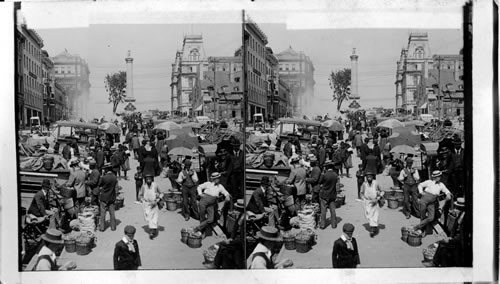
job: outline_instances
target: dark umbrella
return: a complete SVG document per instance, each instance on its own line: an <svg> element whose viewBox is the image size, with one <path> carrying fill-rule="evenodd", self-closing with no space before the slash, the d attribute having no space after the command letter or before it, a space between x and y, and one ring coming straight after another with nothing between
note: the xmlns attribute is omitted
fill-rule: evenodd
<svg viewBox="0 0 500 284"><path fill-rule="evenodd" d="M106 133L109 134L119 134L122 132L120 128L114 124L112 123L107 122L100 124L98 127L98 129L102 130Z"/></svg>
<svg viewBox="0 0 500 284"><path fill-rule="evenodd" d="M389 141L392 147L394 147L400 145L407 145L413 147L420 144L421 142L420 134L418 132L415 128L416 127L397 127L392 129L393 133L389 138Z"/></svg>

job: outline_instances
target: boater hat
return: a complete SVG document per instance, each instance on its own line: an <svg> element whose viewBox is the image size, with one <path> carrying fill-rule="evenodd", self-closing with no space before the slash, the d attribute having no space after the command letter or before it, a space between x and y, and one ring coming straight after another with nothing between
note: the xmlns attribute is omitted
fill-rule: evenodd
<svg viewBox="0 0 500 284"><path fill-rule="evenodd" d="M454 202L454 206L457 207L459 208L457 209L461 209L465 208L465 198L456 198L458 199Z"/></svg>
<svg viewBox="0 0 500 284"><path fill-rule="evenodd" d="M215 172L211 174L211 179L217 179L221 177L221 174L219 172Z"/></svg>
<svg viewBox="0 0 500 284"><path fill-rule="evenodd" d="M47 231L41 237L44 241L56 244L64 244L64 240L62 240L62 232L56 229L47 229Z"/></svg>
<svg viewBox="0 0 500 284"><path fill-rule="evenodd" d="M284 241L283 240L277 228L269 226L263 226L260 231L256 233L256 236L260 239L271 241L280 242Z"/></svg>
<svg viewBox="0 0 500 284"><path fill-rule="evenodd" d="M432 172L432 178L439 177L442 175L442 172L438 170L436 170Z"/></svg>
<svg viewBox="0 0 500 284"><path fill-rule="evenodd" d="M238 199L236 203L235 202L234 207L238 208L239 209L244 209L244 200L242 199Z"/></svg>

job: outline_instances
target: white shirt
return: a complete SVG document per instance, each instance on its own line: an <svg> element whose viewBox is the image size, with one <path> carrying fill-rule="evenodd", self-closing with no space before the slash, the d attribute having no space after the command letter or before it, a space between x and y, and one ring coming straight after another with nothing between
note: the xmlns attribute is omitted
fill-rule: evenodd
<svg viewBox="0 0 500 284"><path fill-rule="evenodd" d="M267 269L267 265L265 260L263 258L259 257L253 259L254 254L261 252L265 253L267 257L271 260L272 254L270 250L266 247L260 243L258 243L258 244L252 253L247 260L247 265L248 269Z"/></svg>
<svg viewBox="0 0 500 284"><path fill-rule="evenodd" d="M354 250L354 249L351 239L348 239L346 235L343 233L340 238L346 243L348 249L353 250Z"/></svg>
<svg viewBox="0 0 500 284"><path fill-rule="evenodd" d="M56 257L55 253L47 247L45 246L43 246L40 250L38 254L40 256L44 255L48 255L55 264ZM40 260L35 269L38 271L49 271L51 270L51 266L50 263L45 260Z"/></svg>
<svg viewBox="0 0 500 284"><path fill-rule="evenodd" d="M425 191L426 192L434 195L438 195L442 192L446 194L446 195L450 195L450 193L446 186L441 182L437 183L435 181L431 180L427 180L427 181L420 183L418 186L419 193L421 194Z"/></svg>
<svg viewBox="0 0 500 284"><path fill-rule="evenodd" d="M198 186L197 190L199 195L203 193L215 197L219 196L222 193L226 198L230 196L230 195L222 185L220 184L215 185L213 182L206 182Z"/></svg>

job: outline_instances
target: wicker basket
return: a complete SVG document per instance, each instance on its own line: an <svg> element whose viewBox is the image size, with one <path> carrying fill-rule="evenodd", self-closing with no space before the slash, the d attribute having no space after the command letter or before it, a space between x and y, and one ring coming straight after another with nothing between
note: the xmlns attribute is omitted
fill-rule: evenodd
<svg viewBox="0 0 500 284"><path fill-rule="evenodd" d="M296 248L295 237L293 235L289 235L291 236L283 237L283 239L285 247L285 249L290 250L295 250Z"/></svg>
<svg viewBox="0 0 500 284"><path fill-rule="evenodd" d="M310 244L310 240L306 240L296 239L295 242L296 248L296 252L301 253L306 253L311 249Z"/></svg>
<svg viewBox="0 0 500 284"><path fill-rule="evenodd" d="M190 233L187 240L187 245L192 248L198 248L202 246L202 236L198 236L200 235L194 233Z"/></svg>
<svg viewBox="0 0 500 284"><path fill-rule="evenodd" d="M410 246L417 247L421 245L422 243L422 235L414 232L409 232L407 242Z"/></svg>
<svg viewBox="0 0 500 284"><path fill-rule="evenodd" d="M88 242L76 242L76 251L77 255L85 255L89 254L90 250L89 247Z"/></svg>
<svg viewBox="0 0 500 284"><path fill-rule="evenodd" d="M115 201L114 206L115 206L115 210L118 210L124 206L124 199L118 199L118 197Z"/></svg>
<svg viewBox="0 0 500 284"><path fill-rule="evenodd" d="M335 201L335 205L337 209L338 208L345 204L345 195L339 195L341 194L337 195L337 197Z"/></svg>
<svg viewBox="0 0 500 284"><path fill-rule="evenodd" d="M388 207L391 209L397 209L399 206L399 202L397 198L397 197L394 196L390 196L386 198L388 202Z"/></svg>
<svg viewBox="0 0 500 284"><path fill-rule="evenodd" d="M170 211L176 211L177 209L177 205L175 199L171 198L170 198L166 200L167 204L167 210Z"/></svg>
<svg viewBox="0 0 500 284"><path fill-rule="evenodd" d="M65 249L67 253L72 253L76 252L76 240L74 239L70 239L72 240L66 240L64 241Z"/></svg>

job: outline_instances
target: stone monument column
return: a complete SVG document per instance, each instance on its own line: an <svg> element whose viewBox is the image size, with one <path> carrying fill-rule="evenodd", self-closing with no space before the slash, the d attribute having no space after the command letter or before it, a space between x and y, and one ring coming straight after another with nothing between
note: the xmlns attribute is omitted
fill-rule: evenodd
<svg viewBox="0 0 500 284"><path fill-rule="evenodd" d="M357 49L353 48L353 53L350 57L351 61L351 98L355 99L359 99L358 86L358 55L355 54L356 50Z"/></svg>
<svg viewBox="0 0 500 284"><path fill-rule="evenodd" d="M125 101L131 103L136 101L134 96L133 79L133 58L131 57L131 53L129 49L127 58L125 59L127 67L127 73L126 84L127 82L126 89L126 96Z"/></svg>

